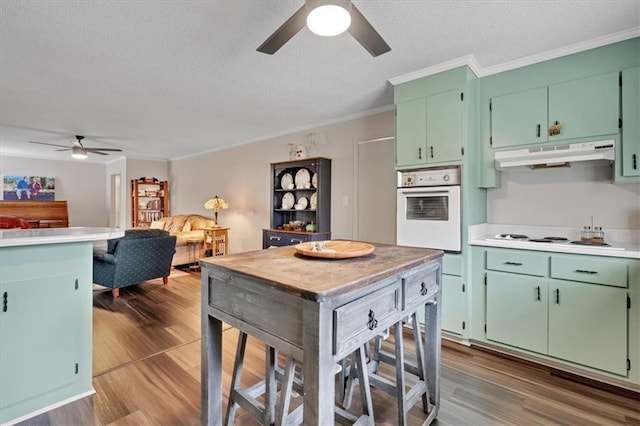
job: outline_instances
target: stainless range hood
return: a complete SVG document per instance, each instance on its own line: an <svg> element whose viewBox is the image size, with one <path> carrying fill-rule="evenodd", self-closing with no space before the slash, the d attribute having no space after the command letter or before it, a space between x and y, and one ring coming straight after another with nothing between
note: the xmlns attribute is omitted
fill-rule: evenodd
<svg viewBox="0 0 640 426"><path fill-rule="evenodd" d="M528 166L532 168L541 167L550 167L564 165L572 162L583 161L606 160L613 161L615 153L615 139L581 143L551 145L547 146L524 149L500 151L494 153L495 166L497 170L512 167Z"/></svg>

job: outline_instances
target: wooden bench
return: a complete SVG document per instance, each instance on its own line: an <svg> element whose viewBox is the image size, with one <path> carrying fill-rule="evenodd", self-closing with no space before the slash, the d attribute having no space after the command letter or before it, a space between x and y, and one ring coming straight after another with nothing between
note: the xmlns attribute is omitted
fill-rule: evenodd
<svg viewBox="0 0 640 426"><path fill-rule="evenodd" d="M69 227L69 219L67 201L0 201L0 215L7 215L20 217L29 223L32 228L54 228Z"/></svg>

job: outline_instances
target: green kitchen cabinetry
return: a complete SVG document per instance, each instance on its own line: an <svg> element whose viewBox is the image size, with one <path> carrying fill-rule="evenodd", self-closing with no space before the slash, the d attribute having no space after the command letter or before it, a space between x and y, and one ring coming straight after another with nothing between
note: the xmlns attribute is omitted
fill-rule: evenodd
<svg viewBox="0 0 640 426"><path fill-rule="evenodd" d="M460 90L454 90L402 103L396 104L396 163L397 167L427 166L433 164L453 162L461 160L462 156L462 102Z"/></svg>
<svg viewBox="0 0 640 426"><path fill-rule="evenodd" d="M638 182L640 175L640 67L633 68L622 70L622 131L620 155L616 158L616 177L634 177L633 182ZM624 181L622 178L617 180Z"/></svg>
<svg viewBox="0 0 640 426"><path fill-rule="evenodd" d="M441 326L442 330L459 335L463 335L466 328L466 286L462 277L463 271L463 257L459 255L445 253L443 259L442 292L442 313Z"/></svg>
<svg viewBox="0 0 640 426"><path fill-rule="evenodd" d="M509 147L539 143L547 141L546 131L547 127L547 88L543 87L518 93L496 97L491 100L492 122L492 131L491 142L493 148Z"/></svg>
<svg viewBox="0 0 640 426"><path fill-rule="evenodd" d="M601 380L605 377L615 383L629 383L640 384L640 312L636 301L640 300L640 260L623 258L488 247L472 246L471 343L505 348L530 355L533 360L540 358L553 362L555 367L566 365L573 371L582 371L586 376Z"/></svg>
<svg viewBox="0 0 640 426"><path fill-rule="evenodd" d="M619 72L613 72L605 74L561 83L522 92L497 97L492 99L490 104L492 133L491 138L491 147L498 148L561 141L614 134L619 132Z"/></svg>
<svg viewBox="0 0 640 426"><path fill-rule="evenodd" d="M549 294L548 349L549 355L623 376L627 375L627 289L569 281L550 279L549 284Z"/></svg>
<svg viewBox="0 0 640 426"><path fill-rule="evenodd" d="M93 242L88 241L8 247L0 247L0 295L3 299L0 314L0 424L10 423L94 393L92 386L92 259Z"/></svg>
<svg viewBox="0 0 640 426"><path fill-rule="evenodd" d="M540 353L547 354L547 284L545 278L507 273L488 271L486 277L487 284L486 309L487 339L499 342Z"/></svg>

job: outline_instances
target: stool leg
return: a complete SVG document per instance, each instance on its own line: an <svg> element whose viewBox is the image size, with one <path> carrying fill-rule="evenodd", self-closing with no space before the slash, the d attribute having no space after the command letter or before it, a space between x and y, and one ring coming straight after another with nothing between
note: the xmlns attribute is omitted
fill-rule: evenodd
<svg viewBox="0 0 640 426"><path fill-rule="evenodd" d="M407 410L405 396L405 379L404 356L403 340L402 321L398 321L394 326L395 353L396 369L396 395L398 411L398 425L402 426L407 424L406 414Z"/></svg>
<svg viewBox="0 0 640 426"><path fill-rule="evenodd" d="M227 408L225 424L228 426L233 425L236 410L238 405L235 401L234 393L240 386L243 364L244 355L246 346L247 336L244 332L239 332L238 341L231 384L229 395L229 399Z"/></svg>
<svg viewBox="0 0 640 426"><path fill-rule="evenodd" d="M278 404L276 416L276 426L282 425L286 423L286 419L288 415L293 384L293 380L295 375L296 360L289 356L286 361L283 382L282 384L280 398Z"/></svg>
<svg viewBox="0 0 640 426"><path fill-rule="evenodd" d="M415 347L417 363L418 375L419 379L425 382L425 391L422 395L423 412L429 413L430 407L428 386L426 386L426 364L424 358L424 351L423 344L418 322L417 312L412 313L412 325Z"/></svg>
<svg viewBox="0 0 640 426"><path fill-rule="evenodd" d="M276 356L274 348L267 345L265 345L265 381L266 379L265 388L265 401L264 424L269 425L273 425L275 421L275 410L277 393L275 377L275 362Z"/></svg>
<svg viewBox="0 0 640 426"><path fill-rule="evenodd" d="M370 390L367 366L367 362L365 356L365 351L364 347L359 347L354 355L356 363L360 389L362 402L363 413L369 417L369 424L374 424L373 409L372 399Z"/></svg>

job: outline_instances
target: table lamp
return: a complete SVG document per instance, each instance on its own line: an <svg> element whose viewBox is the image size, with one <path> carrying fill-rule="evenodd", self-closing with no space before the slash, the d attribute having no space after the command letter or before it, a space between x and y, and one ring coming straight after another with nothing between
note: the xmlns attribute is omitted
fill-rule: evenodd
<svg viewBox="0 0 640 426"><path fill-rule="evenodd" d="M214 198L208 200L204 205L205 209L211 210L212 208L214 211L214 220L217 227L218 225L218 211L222 209L226 209L229 207L227 202L221 198L216 195Z"/></svg>

